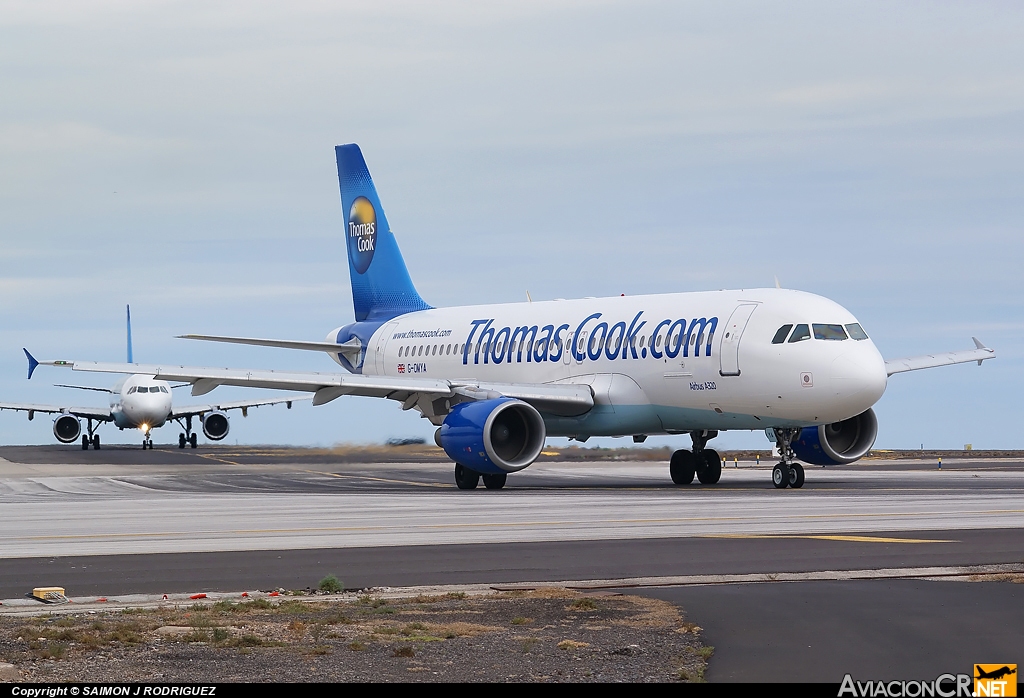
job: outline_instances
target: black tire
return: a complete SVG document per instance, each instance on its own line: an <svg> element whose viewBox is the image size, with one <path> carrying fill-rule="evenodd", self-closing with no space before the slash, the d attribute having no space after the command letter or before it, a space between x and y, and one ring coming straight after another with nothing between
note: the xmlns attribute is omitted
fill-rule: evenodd
<svg viewBox="0 0 1024 698"><path fill-rule="evenodd" d="M798 489L803 486L805 479L805 475L803 467L798 463L793 463L789 468L790 472L789 483L789 488Z"/></svg>
<svg viewBox="0 0 1024 698"><path fill-rule="evenodd" d="M696 459L693 453L688 450L678 450L673 453L670 462L670 474L673 482L678 485L687 485L692 483L696 470Z"/></svg>
<svg viewBox="0 0 1024 698"><path fill-rule="evenodd" d="M790 469L784 462L779 462L773 469L772 477L775 488L780 489L784 489L789 485Z"/></svg>
<svg viewBox="0 0 1024 698"><path fill-rule="evenodd" d="M507 473L500 473L502 474L486 475L482 475L482 479L485 486L488 489L496 490L501 489L505 486L507 478Z"/></svg>
<svg viewBox="0 0 1024 698"><path fill-rule="evenodd" d="M701 483L710 485L717 484L720 480L722 469L722 461L720 456L715 450L709 449L705 449L701 454L698 460L703 462L704 467L697 470L697 477Z"/></svg>
<svg viewBox="0 0 1024 698"><path fill-rule="evenodd" d="M475 471L466 468L460 464L456 463L455 468L455 480L457 487L461 490L470 490L474 489L478 486L480 478L480 474Z"/></svg>
<svg viewBox="0 0 1024 698"><path fill-rule="evenodd" d="M197 448L197 434L193 432L190 436L189 441L190 446L194 449Z"/></svg>
<svg viewBox="0 0 1024 698"><path fill-rule="evenodd" d="M92 446L94 450L100 450L101 446L99 434L97 434L92 437Z"/></svg>
<svg viewBox="0 0 1024 698"><path fill-rule="evenodd" d="M82 435L82 450L88 450L89 448L89 439L88 435Z"/></svg>
<svg viewBox="0 0 1024 698"><path fill-rule="evenodd" d="M179 439L178 446L180 449L184 449L186 447L187 441L185 434L179 434Z"/></svg>

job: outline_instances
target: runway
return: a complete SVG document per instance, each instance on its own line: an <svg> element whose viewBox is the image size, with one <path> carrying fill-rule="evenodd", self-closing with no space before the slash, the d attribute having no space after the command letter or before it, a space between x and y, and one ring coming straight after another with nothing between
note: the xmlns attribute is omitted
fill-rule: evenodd
<svg viewBox="0 0 1024 698"><path fill-rule="evenodd" d="M1020 655L1017 616L1004 625L990 623L1007 603L1018 608L1022 585L893 580L776 582L779 574L1024 563L1024 462L1017 459L945 459L941 470L931 461L870 462L832 469L808 468L804 489L776 491L770 484L770 467L727 463L718 486L674 487L663 462L540 462L510 477L504 491L456 490L446 462L348 462L345 455L289 449L214 448L205 450L107 448L99 453L64 447L0 447L0 598L17 598L36 585L61 585L72 595L162 594L309 587L333 573L350 589L438 584L498 584L691 575L757 575L760 581L632 590L678 601L718 648L707 675L710 680L838 680L851 669L865 678L926 678L945 671L970 671L967 662ZM944 641L950 627L957 628L957 642ZM803 658L794 672L792 656Z"/></svg>
<svg viewBox="0 0 1024 698"><path fill-rule="evenodd" d="M955 530L1024 529L1024 467L1009 461L1004 468L955 468L888 469L885 465L808 470L807 484L800 490L775 490L770 484L768 466L725 468L719 485L674 487L661 462L541 463L511 476L504 491L458 491L451 482L450 466L443 463L370 464L259 462L258 451L244 449L203 455L167 450L153 464L95 462L85 465L0 463L0 526L4 532L3 558L423 546L688 538L715 536L844 535ZM128 452L136 462L154 452ZM107 452L84 452L103 459Z"/></svg>

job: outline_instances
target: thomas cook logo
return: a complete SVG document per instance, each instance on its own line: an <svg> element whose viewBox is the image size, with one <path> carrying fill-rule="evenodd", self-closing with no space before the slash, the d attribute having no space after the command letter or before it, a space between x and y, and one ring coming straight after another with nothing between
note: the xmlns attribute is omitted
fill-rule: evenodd
<svg viewBox="0 0 1024 698"><path fill-rule="evenodd" d="M973 695L977 697L1009 697L1017 695L1017 664L974 664L974 690Z"/></svg>
<svg viewBox="0 0 1024 698"><path fill-rule="evenodd" d="M362 274L368 269L374 254L377 238L377 219L375 210L371 202L366 197L357 197L351 205L348 217L348 237L349 257L357 273Z"/></svg>

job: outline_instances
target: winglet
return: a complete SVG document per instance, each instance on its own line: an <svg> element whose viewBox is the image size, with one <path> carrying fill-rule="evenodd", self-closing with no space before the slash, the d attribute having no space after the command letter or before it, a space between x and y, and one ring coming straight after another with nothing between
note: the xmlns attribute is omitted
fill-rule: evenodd
<svg viewBox="0 0 1024 698"><path fill-rule="evenodd" d="M977 349L985 350L994 353L993 350L984 345L978 338L972 337ZM977 363L980 367L985 359L979 359Z"/></svg>
<svg viewBox="0 0 1024 698"><path fill-rule="evenodd" d="M23 352L24 352L28 360L28 372L27 379L31 379L34 371L39 364L39 362L26 350L28 349L23 348Z"/></svg>

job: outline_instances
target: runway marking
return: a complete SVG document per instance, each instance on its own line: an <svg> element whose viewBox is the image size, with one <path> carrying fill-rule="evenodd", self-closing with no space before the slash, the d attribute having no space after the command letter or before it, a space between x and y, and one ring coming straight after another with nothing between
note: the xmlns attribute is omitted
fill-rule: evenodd
<svg viewBox="0 0 1024 698"><path fill-rule="evenodd" d="M432 488L441 488L450 489L451 485L436 483L429 483L401 480L359 475L346 475L328 472L305 470L302 471L310 474L322 475L342 479L354 479L367 480L388 483L409 485Z"/></svg>
<svg viewBox="0 0 1024 698"><path fill-rule="evenodd" d="M241 464L236 462L230 461L219 457L212 454L196 454L203 458L237 466L241 466Z"/></svg>
<svg viewBox="0 0 1024 698"><path fill-rule="evenodd" d="M962 541L943 539L920 539L883 537L879 536L808 534L712 534L702 537L715 538L756 539L776 539L780 538L793 539L810 539L849 542L905 543L911 544L932 543L958 543Z"/></svg>
<svg viewBox="0 0 1024 698"><path fill-rule="evenodd" d="M645 519L621 519L582 521L530 521L524 522L506 521L491 523L484 522L411 525L324 527L178 531L121 533L105 533L51 536L34 536L18 537L8 540L35 541L111 539L134 539L167 536L296 534L362 532L399 530L407 532L420 530L481 529L503 528L503 529L584 525L589 526L630 523L667 523L744 521L743 517L695 517L691 518ZM879 542L959 542L950 540L915 539L886 539L881 537L821 534L696 534L691 537L784 538L814 538L828 540ZM1024 510L997 510L993 512L972 512L974 516L995 513L1024 513ZM868 516L885 517L893 514L867 514L863 515L848 515L849 517ZM793 518L837 518L834 514L827 516L802 516ZM903 516L915 516L926 515L908 513Z"/></svg>

